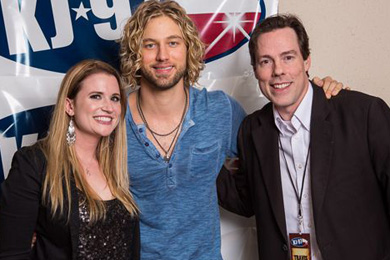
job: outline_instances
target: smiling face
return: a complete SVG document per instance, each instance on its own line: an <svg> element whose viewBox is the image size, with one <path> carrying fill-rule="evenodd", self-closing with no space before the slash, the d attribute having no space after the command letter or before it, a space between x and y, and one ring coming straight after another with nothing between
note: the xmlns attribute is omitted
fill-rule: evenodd
<svg viewBox="0 0 390 260"><path fill-rule="evenodd" d="M66 111L68 115L74 117L76 136L76 143L82 141L89 141L93 139L97 141L102 137L110 135L118 124L121 114L120 91L118 82L115 76L103 72L99 72L88 76L81 83L80 89L75 98L71 99L67 98L66 103Z"/></svg>
<svg viewBox="0 0 390 260"><path fill-rule="evenodd" d="M141 82L141 86L147 85L158 90L165 90L179 85L184 86L183 78L186 68L186 61L187 49L180 28L171 18L165 16L162 16L151 19L146 25L143 37L141 50L142 56L142 64L141 69L142 75Z"/></svg>
<svg viewBox="0 0 390 260"><path fill-rule="evenodd" d="M277 29L260 35L257 41L256 63L254 67L256 77L258 81L262 93L272 102L279 113L284 120L290 120L292 116L307 92L309 84L308 77L306 73L310 69L311 60L310 56L304 61L300 50L296 33L293 29L287 27L282 29Z"/></svg>

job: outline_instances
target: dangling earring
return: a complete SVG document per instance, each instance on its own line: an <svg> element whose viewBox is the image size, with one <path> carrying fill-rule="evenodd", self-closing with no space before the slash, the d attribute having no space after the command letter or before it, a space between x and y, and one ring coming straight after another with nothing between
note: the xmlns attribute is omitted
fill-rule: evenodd
<svg viewBox="0 0 390 260"><path fill-rule="evenodd" d="M68 130L66 136L67 144L70 146L74 144L76 139L76 135L74 126L73 122L73 118L72 116L69 122Z"/></svg>

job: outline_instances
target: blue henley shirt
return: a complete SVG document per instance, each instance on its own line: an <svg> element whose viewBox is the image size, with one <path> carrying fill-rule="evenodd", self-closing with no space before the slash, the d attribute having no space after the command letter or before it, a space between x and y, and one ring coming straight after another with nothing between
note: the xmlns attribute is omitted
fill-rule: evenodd
<svg viewBox="0 0 390 260"><path fill-rule="evenodd" d="M221 91L212 91L200 90L190 87L190 98L189 107L184 120L181 133L169 162L165 162L153 143L146 136L144 124L136 125L128 107L126 115L127 136L128 144L128 167L130 176L131 190L140 209L141 245L141 259L152 260L184 260L188 259L205 260L222 260L220 249L220 224L218 202L215 182L218 174L227 156L232 157L236 156L236 139L239 126L245 116L245 112L237 102L229 96Z"/></svg>

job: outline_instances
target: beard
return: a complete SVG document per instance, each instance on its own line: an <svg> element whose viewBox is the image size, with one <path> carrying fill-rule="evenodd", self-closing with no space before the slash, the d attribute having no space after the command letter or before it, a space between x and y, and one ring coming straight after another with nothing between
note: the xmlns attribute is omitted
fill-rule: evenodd
<svg viewBox="0 0 390 260"><path fill-rule="evenodd" d="M148 82L150 86L151 86L158 90L165 91L163 90L168 90L172 88L178 84L180 80L184 77L185 73L185 68L182 67L178 68L176 72L170 80L169 77L168 77L164 75L156 76L149 70L142 66L141 71L142 79Z"/></svg>

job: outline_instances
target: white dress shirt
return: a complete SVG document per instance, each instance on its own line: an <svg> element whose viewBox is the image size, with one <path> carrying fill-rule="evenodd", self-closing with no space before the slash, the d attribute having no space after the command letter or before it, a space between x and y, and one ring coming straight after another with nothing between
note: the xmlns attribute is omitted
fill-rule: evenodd
<svg viewBox="0 0 390 260"><path fill-rule="evenodd" d="M311 254L313 260L322 260L316 239L312 205L311 187L310 176L310 154L307 158L308 149L310 144L310 127L313 92L311 85L310 85L306 94L290 121L284 121L274 107L273 111L274 115L275 123L280 133L280 140L283 150L279 147L279 154L284 206L286 221L287 233L299 233L298 210L299 205L294 188L292 185L289 175L289 171L299 196L301 191L303 177L305 168L306 160L308 158L305 180L303 185L301 205L302 205L303 227L303 233L310 233Z"/></svg>

